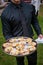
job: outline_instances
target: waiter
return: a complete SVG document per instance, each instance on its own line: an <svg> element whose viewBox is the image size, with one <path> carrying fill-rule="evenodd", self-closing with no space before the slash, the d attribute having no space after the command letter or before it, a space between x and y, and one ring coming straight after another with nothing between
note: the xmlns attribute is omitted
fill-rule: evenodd
<svg viewBox="0 0 43 65"><path fill-rule="evenodd" d="M8 40L10 38L15 37L24 36L31 37L32 38L34 34L33 33L32 26L33 26L38 36L38 37L42 37L41 30L36 16L35 15L35 10L34 6L33 6L30 4L28 4L20 0L11 0L11 4L10 2L9 5L6 7L1 16L2 24L3 34L6 40ZM36 65L37 63L37 49L34 53L29 56L27 56L28 61L28 65ZM19 65L24 65L24 57L16 57L17 63Z"/></svg>

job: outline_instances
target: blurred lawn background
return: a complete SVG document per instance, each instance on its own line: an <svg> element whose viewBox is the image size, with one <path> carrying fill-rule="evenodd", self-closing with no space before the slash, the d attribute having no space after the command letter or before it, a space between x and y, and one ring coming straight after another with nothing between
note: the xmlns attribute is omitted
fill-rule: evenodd
<svg viewBox="0 0 43 65"><path fill-rule="evenodd" d="M5 42L5 40L2 34L2 29L1 20L1 16L0 19L0 65L17 65L16 62L16 58L12 56L6 55L8 54L3 53L2 46L3 42ZM43 65L43 44L39 44L37 47L37 52L38 50L37 57L37 65ZM41 6L38 18L39 22L42 32L43 35L43 6ZM25 62L24 60L25 64L26 65L27 65L27 60L25 56ZM38 37L37 36L35 32L34 35L35 33L34 39ZM33 61L34 61L34 60L33 59Z"/></svg>

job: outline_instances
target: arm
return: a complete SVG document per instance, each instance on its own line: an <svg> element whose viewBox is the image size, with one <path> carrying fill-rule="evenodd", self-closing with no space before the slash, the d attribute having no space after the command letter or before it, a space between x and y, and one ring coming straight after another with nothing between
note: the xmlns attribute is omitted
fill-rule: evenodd
<svg viewBox="0 0 43 65"><path fill-rule="evenodd" d="M4 2L4 0L1 0L0 4L0 8L2 8L6 7L7 3L8 2Z"/></svg>
<svg viewBox="0 0 43 65"><path fill-rule="evenodd" d="M35 14L35 7L33 6L32 18L32 22L31 22L33 27L34 27L35 30L38 36L41 34L41 29L39 25L38 20Z"/></svg>
<svg viewBox="0 0 43 65"><path fill-rule="evenodd" d="M0 5L0 9L4 8L5 6L6 8L7 3L6 2Z"/></svg>
<svg viewBox="0 0 43 65"><path fill-rule="evenodd" d="M8 21L4 15L2 14L1 18L2 22L2 26L3 34L6 40L12 37L10 25L9 25Z"/></svg>

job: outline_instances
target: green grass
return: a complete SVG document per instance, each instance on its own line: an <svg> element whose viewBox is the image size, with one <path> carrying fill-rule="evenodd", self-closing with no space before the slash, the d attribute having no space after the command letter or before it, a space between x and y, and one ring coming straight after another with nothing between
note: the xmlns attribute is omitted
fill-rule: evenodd
<svg viewBox="0 0 43 65"><path fill-rule="evenodd" d="M0 65L17 65L16 62L16 58L12 56L10 56L6 54L3 52L2 47L3 42L5 42L5 40L2 34L2 30L1 19L0 20ZM43 44L39 44L37 47L37 52L38 50L37 55L37 65L43 65ZM38 17L40 25L42 32L43 34L43 17L41 13L40 13L39 17ZM24 63L25 61L25 65L27 65L27 62L26 57ZM42 6L40 11L42 12L43 11ZM37 37L35 33L34 39L35 38Z"/></svg>

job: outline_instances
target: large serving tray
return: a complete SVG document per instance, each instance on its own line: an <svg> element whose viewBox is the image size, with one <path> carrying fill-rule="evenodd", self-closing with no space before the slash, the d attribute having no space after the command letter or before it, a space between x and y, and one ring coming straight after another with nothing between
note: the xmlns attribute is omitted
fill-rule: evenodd
<svg viewBox="0 0 43 65"><path fill-rule="evenodd" d="M6 52L5 51L5 47L4 49L3 44L2 46L3 52L9 55L17 57L25 56L33 54L36 50L37 49L36 46L37 48L37 44L32 38L32 41L36 43L35 47L36 49L32 51L29 53L25 53L16 55L12 55ZM7 43L8 42L9 44L9 40L12 39L17 39L22 37L14 37L9 39L5 42ZM25 39L29 37L24 37Z"/></svg>

